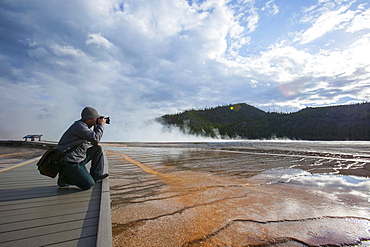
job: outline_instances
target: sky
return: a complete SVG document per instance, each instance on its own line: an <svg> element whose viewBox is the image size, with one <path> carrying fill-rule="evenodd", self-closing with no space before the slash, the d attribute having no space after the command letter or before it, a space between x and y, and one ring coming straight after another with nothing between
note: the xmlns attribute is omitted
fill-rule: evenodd
<svg viewBox="0 0 370 247"><path fill-rule="evenodd" d="M95 107L102 115L111 116L111 124L106 126L103 141L190 141L198 138L186 136L175 129L167 129L152 120L164 114L173 114L192 109L201 109L238 103L246 103L268 112L294 112L304 108L343 104L351 104L369 101L370 95L370 3L366 0L160 0L31 0L27 1L11 0L0 0L0 112L3 122L0 132L0 139L20 139L27 134L43 134L43 139L57 141L66 129L77 119L85 106Z"/></svg>

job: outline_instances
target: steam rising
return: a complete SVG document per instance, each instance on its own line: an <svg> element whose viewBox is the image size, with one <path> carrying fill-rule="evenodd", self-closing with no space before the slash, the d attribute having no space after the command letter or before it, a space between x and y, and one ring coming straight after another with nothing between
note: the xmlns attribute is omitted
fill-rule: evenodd
<svg viewBox="0 0 370 247"><path fill-rule="evenodd" d="M0 139L20 139L27 134L43 134L44 139L57 140L74 121L79 119L81 110L86 106L92 106L102 114L111 117L112 124L106 127L104 141L191 141L203 138L185 135L177 129L166 129L151 120L165 114L171 114L194 108L200 109L241 102L250 104L266 111L295 111L308 106L357 103L368 100L370 93L370 64L365 52L370 50L370 37L367 22L359 21L368 19L370 12L365 0L343 1L294 2L295 11L291 15L281 14L291 12L293 5L278 4L273 1L258 2L252 1L180 1L176 0L158 1L141 0L69 1L11 1L0 1L0 36L0 113L3 120L0 130ZM321 25L323 19L331 25Z"/></svg>

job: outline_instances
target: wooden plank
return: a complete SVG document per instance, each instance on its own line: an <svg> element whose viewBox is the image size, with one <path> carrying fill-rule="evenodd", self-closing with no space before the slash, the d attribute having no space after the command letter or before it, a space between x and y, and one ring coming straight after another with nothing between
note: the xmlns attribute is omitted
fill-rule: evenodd
<svg viewBox="0 0 370 247"><path fill-rule="evenodd" d="M92 237L96 238L97 226L85 227L82 232L81 229L74 229L69 231L59 232L52 234L33 237L32 238L22 239L1 243L0 242L0 247L18 247L22 246L33 247L46 246L61 243L67 243L70 241L78 241L79 239L83 239L88 237ZM75 246L77 245L62 245L67 247L70 246ZM95 246L96 243L93 243L93 245L86 245L89 246ZM82 246L79 244L76 246Z"/></svg>
<svg viewBox="0 0 370 247"><path fill-rule="evenodd" d="M73 187L64 189L59 188L56 186L50 186L46 188L34 189L36 188L31 188L15 190L8 190L6 191L0 190L1 195L0 196L0 206L3 205L17 204L22 202L22 200L27 200L27 202L36 202L52 201L57 198L62 199L66 199L75 198L81 200L90 200L91 197L100 198L100 192L99 184L92 189L87 191L83 191L79 189Z"/></svg>
<svg viewBox="0 0 370 247"><path fill-rule="evenodd" d="M92 190L83 191L75 187L63 189L59 188L56 184L57 179L51 179L40 175L35 165L36 161L1 173L0 174L0 246L42 246L46 245L67 246L78 246L82 243L87 244L85 246L96 246L97 232L99 221L101 194L101 184L99 181Z"/></svg>
<svg viewBox="0 0 370 247"><path fill-rule="evenodd" d="M73 240L60 243L48 245L48 246L55 247L77 247L94 247L97 240L96 236L92 236L90 237L80 238L77 240ZM106 245L104 246L108 247L111 245Z"/></svg>
<svg viewBox="0 0 370 247"><path fill-rule="evenodd" d="M112 246L112 233L111 212L111 208L109 179L105 179L100 183L102 183L101 192L101 199L98 230L97 236L96 245L98 247L103 247ZM108 172L108 164L107 155L104 155L105 159L105 166L104 168L105 172Z"/></svg>
<svg viewBox="0 0 370 247"><path fill-rule="evenodd" d="M45 218L25 219L27 222L27 224L24 224L24 219L23 217L18 217L15 219L10 219L13 221L9 222L6 222L6 224L1 224L0 227L0 234L6 232L17 230L20 230L44 225L53 225L53 224L69 222L73 221L93 218L97 218L99 214L99 211L89 211L85 213L83 212L77 212L72 214L60 215ZM45 220L47 220L47 223L45 224ZM20 226L21 222L23 225ZM16 217L11 217L14 218Z"/></svg>
<svg viewBox="0 0 370 247"><path fill-rule="evenodd" d="M25 215L29 214L34 216L35 217L39 216L42 217L46 217L58 215L69 214L76 212L87 210L99 210L100 208L100 200L97 200L93 201L81 202L70 204L63 204L50 206L38 207L29 208L13 210L9 211L9 210L1 212L1 214L5 217L3 218L10 217L20 215Z"/></svg>
<svg viewBox="0 0 370 247"><path fill-rule="evenodd" d="M52 198L47 197L39 198L35 198L26 200L8 201L4 201L0 203L0 211L11 210L23 208L29 208L37 206L50 205L57 205L62 203L69 204L67 203L77 202L81 202L86 200L86 197L77 197L73 195L69 196L68 197L68 193L67 196L59 196ZM95 196L91 196L91 200L99 200L100 196L98 195L93 195Z"/></svg>
<svg viewBox="0 0 370 247"><path fill-rule="evenodd" d="M88 227L97 226L98 222L98 217L94 217L96 218L85 219L62 223L58 222L56 224L42 225L30 228L23 229L10 231L2 233L0 233L0 243L15 241L23 239L33 238L35 237L54 234L60 232L64 232Z"/></svg>
<svg viewBox="0 0 370 247"><path fill-rule="evenodd" d="M44 215L34 214L25 214L9 216L2 216L1 222L0 225L5 225L13 223L17 223L20 225L23 223L23 227L26 227L30 221L35 220L43 220L46 224L49 219L54 217L58 218L64 216L68 217L72 216L76 214L84 214L86 210L85 211L82 207L80 210L71 210L71 212L69 213L64 213L66 214L62 215L59 213L48 213L48 215ZM99 210L89 210L90 213L93 214L99 215ZM24 223L25 221L26 223L25 225Z"/></svg>
<svg viewBox="0 0 370 247"><path fill-rule="evenodd" d="M32 187L32 186L25 188L14 189L0 190L0 201L8 201L13 199L8 199L10 195L11 196L16 197L20 196L20 197L24 196L29 199L34 198L41 197L60 196L72 194L79 194L79 196L85 196L87 197L96 195L100 195L100 189L96 190L92 189L93 190L89 190L89 192L84 194L85 191L82 191L82 190L72 186L69 188L59 188L56 184L54 185L47 185L39 187Z"/></svg>
<svg viewBox="0 0 370 247"><path fill-rule="evenodd" d="M70 197L83 198L89 198L93 196L99 196L101 192L99 190L101 189L92 189L91 193L85 193L78 189L74 188L64 189L60 189L56 186L52 186L47 189L43 188L37 189L39 188L30 188L19 190L12 190L4 191L0 190L0 206L4 202L11 202L15 204L19 202L19 200L24 200L37 199L43 201L49 199L53 199L57 197L62 197L62 198L70 196ZM98 183L94 188L100 187Z"/></svg>

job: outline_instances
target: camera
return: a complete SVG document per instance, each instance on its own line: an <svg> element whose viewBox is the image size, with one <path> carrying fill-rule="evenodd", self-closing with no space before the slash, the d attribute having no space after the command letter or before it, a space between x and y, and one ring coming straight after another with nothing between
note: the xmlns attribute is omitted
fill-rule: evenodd
<svg viewBox="0 0 370 247"><path fill-rule="evenodd" d="M97 119L97 123L98 123L98 119L105 118L106 122L106 124L110 124L110 117L106 117L102 116L101 117Z"/></svg>

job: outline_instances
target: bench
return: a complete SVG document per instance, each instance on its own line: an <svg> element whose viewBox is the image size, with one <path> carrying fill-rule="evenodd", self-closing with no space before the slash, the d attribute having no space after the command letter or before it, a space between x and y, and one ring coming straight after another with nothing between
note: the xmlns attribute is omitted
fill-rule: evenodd
<svg viewBox="0 0 370 247"><path fill-rule="evenodd" d="M27 135L22 138L26 139L23 141L27 141L28 139L28 138L32 141L34 141L36 137L37 138L38 138L40 142L41 140L42 134L40 135Z"/></svg>

